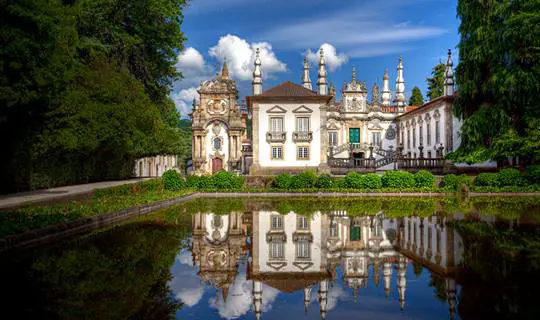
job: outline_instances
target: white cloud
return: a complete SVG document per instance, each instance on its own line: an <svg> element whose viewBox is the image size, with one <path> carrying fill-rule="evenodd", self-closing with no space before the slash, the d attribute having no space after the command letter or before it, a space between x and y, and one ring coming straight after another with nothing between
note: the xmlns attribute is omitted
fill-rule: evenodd
<svg viewBox="0 0 540 320"><path fill-rule="evenodd" d="M204 68L205 64L203 56L195 49L191 47L188 47L178 55L176 67L180 70L185 69L189 69L194 68L200 70Z"/></svg>
<svg viewBox="0 0 540 320"><path fill-rule="evenodd" d="M177 299L178 299L190 307L192 307L199 303L204 293L204 286L197 274L197 270L192 267L192 262L191 253L187 250L183 250L178 256L172 268L172 278L169 283L169 286Z"/></svg>
<svg viewBox="0 0 540 320"><path fill-rule="evenodd" d="M333 71L348 61L348 57L343 53L338 54L336 48L332 45L328 43L324 43L320 46L319 50L313 51L309 48L306 53L307 60L313 64L318 65L320 58L319 52L322 48L324 53L326 63L330 70Z"/></svg>
<svg viewBox="0 0 540 320"><path fill-rule="evenodd" d="M172 100L174 101L177 109L180 113L182 117L186 117L192 110L192 104L194 99L198 101L199 95L196 87L191 87L186 89L182 89L178 92L173 92L171 95Z"/></svg>
<svg viewBox="0 0 540 320"><path fill-rule="evenodd" d="M260 48L260 54L263 72L263 76L267 77L274 73L281 72L285 72L287 68L286 64L280 61L276 56L272 49L272 45L268 42L250 43L243 39L235 35L229 34L220 38L217 44L209 49L209 55L221 62L227 60L231 77L240 80L252 80L253 63L255 59L255 52L256 48Z"/></svg>

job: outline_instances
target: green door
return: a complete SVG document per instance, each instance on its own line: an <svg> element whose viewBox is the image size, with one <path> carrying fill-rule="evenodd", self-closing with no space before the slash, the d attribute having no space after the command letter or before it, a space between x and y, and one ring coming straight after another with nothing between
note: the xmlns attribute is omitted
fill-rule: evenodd
<svg viewBox="0 0 540 320"><path fill-rule="evenodd" d="M360 129L358 128L349 128L349 143L359 143L360 141Z"/></svg>
<svg viewBox="0 0 540 320"><path fill-rule="evenodd" d="M350 229L350 240L352 241L356 241L361 240L361 227L359 226L352 226Z"/></svg>

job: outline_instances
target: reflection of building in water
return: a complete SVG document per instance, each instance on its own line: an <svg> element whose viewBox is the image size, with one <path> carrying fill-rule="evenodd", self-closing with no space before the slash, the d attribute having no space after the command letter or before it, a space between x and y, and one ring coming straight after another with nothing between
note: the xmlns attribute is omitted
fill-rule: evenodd
<svg viewBox="0 0 540 320"><path fill-rule="evenodd" d="M410 217L398 219L398 233L396 247L399 252L428 268L435 277L440 277L444 284L444 294L447 298L449 309L450 317L453 318L456 310L456 286L454 273L461 260L463 248L463 244L458 232L454 230L451 223L454 218L453 216L436 215L429 217Z"/></svg>
<svg viewBox="0 0 540 320"><path fill-rule="evenodd" d="M221 289L223 296L223 300L227 299L228 290L237 273L238 260L245 254L243 249L245 244L245 237L243 236L242 213L232 212L227 215L209 214L198 213L193 215L193 225L192 252L194 264L199 268L199 275L205 282L209 283L217 289Z"/></svg>
<svg viewBox="0 0 540 320"><path fill-rule="evenodd" d="M367 286L370 269L374 285L380 286L381 277L386 295L390 295L394 275L396 280L397 295L401 309L405 308L407 283L406 276L408 258L421 263L431 271L445 279L444 288L451 316L455 313L456 302L455 281L450 277L460 259L462 245L459 236L448 224L448 217L385 219L383 212L372 216L349 216L345 211L334 211L327 215L317 212L310 216L304 216L292 212L284 216L274 211L256 210L249 213L231 213L227 215L205 214L195 214L193 218L193 261L200 269L199 276L221 291L225 301L230 286L236 276L239 259L245 256L245 249L249 248L250 254L247 273L248 280L252 280L251 289L252 307L257 319L261 318L263 311L263 291L269 286L287 294L303 290L303 303L306 313L312 300L312 294L316 294L321 318L325 318L328 311L329 291L336 282L338 266L343 272L343 282L353 290L355 303L360 289Z"/></svg>

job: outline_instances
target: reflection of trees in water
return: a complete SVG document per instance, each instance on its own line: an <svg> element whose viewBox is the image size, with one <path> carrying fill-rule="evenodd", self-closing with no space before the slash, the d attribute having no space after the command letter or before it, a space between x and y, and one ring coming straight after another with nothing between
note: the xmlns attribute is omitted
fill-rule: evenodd
<svg viewBox="0 0 540 320"><path fill-rule="evenodd" d="M152 223L137 223L123 226L81 241L64 245L37 253L29 254L9 265L10 269L0 275L5 290L9 292L9 296L3 298L8 314L19 314L21 318L100 319L161 319L174 318L175 312L181 307L179 302L173 299L167 283L171 277L169 270L181 245L181 239L187 235L188 229L183 232L177 227Z"/></svg>
<svg viewBox="0 0 540 320"><path fill-rule="evenodd" d="M464 242L464 250L462 263L457 274L457 278L462 287L459 297L459 314L464 319L528 319L537 318L539 297L537 283L540 283L540 227L517 228L501 227L500 223L495 226L484 222L459 221L454 223Z"/></svg>
<svg viewBox="0 0 540 320"><path fill-rule="evenodd" d="M429 286L434 288L435 297L439 300L445 302L446 302L448 298L446 282L446 279L435 273L431 273L431 278L429 284Z"/></svg>

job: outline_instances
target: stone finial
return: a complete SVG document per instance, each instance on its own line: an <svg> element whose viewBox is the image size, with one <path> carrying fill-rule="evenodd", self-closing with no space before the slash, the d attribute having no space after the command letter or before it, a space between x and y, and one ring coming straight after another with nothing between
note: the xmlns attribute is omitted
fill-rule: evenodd
<svg viewBox="0 0 540 320"><path fill-rule="evenodd" d="M253 76L252 87L253 91L253 95L258 95L262 94L262 71L261 67L260 50L258 47L256 50L255 56L254 67Z"/></svg>
<svg viewBox="0 0 540 320"><path fill-rule="evenodd" d="M322 48L320 50L320 56L319 67L317 84L318 86L318 94L321 95L326 95L327 93L327 75L326 71L325 64L324 52Z"/></svg>
<svg viewBox="0 0 540 320"><path fill-rule="evenodd" d="M445 72L444 91L444 95L446 96L450 96L454 94L454 80L453 65L451 49L448 49L448 55Z"/></svg>
<svg viewBox="0 0 540 320"><path fill-rule="evenodd" d="M229 72L227 63L227 59L224 59L224 62L222 68L221 74L221 78L226 80L229 79Z"/></svg>
<svg viewBox="0 0 540 320"><path fill-rule="evenodd" d="M304 67L302 79L302 83L304 87L310 90L312 90L312 86L311 79L309 73L309 64L307 58L304 58Z"/></svg>

